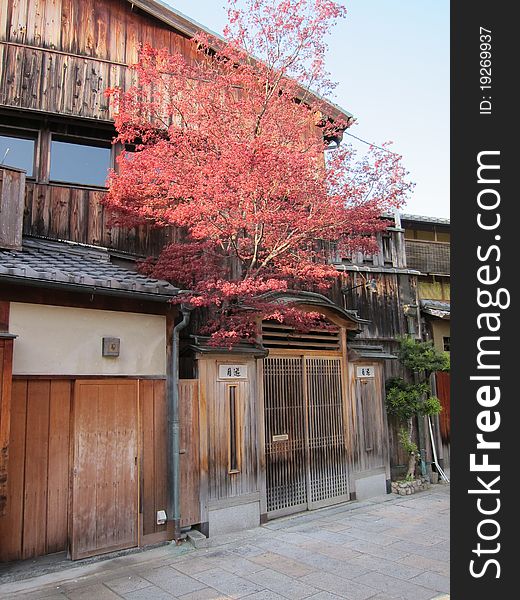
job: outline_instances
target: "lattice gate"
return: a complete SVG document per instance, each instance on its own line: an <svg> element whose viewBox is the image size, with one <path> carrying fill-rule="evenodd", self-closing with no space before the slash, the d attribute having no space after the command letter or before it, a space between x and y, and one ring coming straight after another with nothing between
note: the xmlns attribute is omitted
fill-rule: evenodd
<svg viewBox="0 0 520 600"><path fill-rule="evenodd" d="M341 359L337 357L269 357L264 360L264 374L266 453L267 510L270 517L279 516L308 509L317 508L349 499L348 474L343 415L343 389L341 373Z"/></svg>

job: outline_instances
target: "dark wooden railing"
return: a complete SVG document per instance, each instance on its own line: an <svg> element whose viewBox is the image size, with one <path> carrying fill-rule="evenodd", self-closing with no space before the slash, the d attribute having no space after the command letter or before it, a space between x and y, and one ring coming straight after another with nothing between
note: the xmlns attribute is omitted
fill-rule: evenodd
<svg viewBox="0 0 520 600"><path fill-rule="evenodd" d="M415 240L405 240L407 263L408 268L415 269L427 274L450 275L450 244L442 242L423 241Z"/></svg>

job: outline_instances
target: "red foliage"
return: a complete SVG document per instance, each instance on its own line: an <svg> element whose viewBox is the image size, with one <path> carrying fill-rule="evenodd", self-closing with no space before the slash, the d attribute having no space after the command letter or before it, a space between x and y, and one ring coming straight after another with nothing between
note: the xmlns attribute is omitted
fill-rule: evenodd
<svg viewBox="0 0 520 600"><path fill-rule="evenodd" d="M344 128L346 124L326 119L327 103L307 90L311 88L327 94L332 87L322 66L326 47L324 39L333 22L344 15L344 9L329 0L248 0L242 11L235 0L229 0L229 24L226 42L201 34L194 42L197 60L145 46L141 50L139 64L135 65L136 83L129 91L107 90L117 107L116 125L119 142L135 145L135 152L124 154L111 178L107 203L122 224L152 223L157 226L177 226L187 233L182 242L166 247L156 263L146 262L146 271L190 290L178 299L196 306L213 306L214 320L205 328L217 344L255 338L258 318L271 314L294 321L300 328L316 323L317 316L301 313L296 319L294 309L260 299L262 294L291 288L325 290L339 274L328 262L326 249L333 245L341 251L356 249L369 251L374 248L374 233L384 228L380 213L399 207L410 188L398 156L372 148L361 161L347 145L325 153L324 132L328 127Z"/></svg>

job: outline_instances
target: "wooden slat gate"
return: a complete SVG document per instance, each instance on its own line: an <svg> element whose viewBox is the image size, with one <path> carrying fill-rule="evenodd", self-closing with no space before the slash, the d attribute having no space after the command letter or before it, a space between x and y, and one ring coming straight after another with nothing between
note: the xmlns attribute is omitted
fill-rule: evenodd
<svg viewBox="0 0 520 600"><path fill-rule="evenodd" d="M265 396L266 465L267 510L269 517L280 516L307 509L317 508L349 499L348 473L343 414L343 394L341 357L269 357L264 360Z"/></svg>

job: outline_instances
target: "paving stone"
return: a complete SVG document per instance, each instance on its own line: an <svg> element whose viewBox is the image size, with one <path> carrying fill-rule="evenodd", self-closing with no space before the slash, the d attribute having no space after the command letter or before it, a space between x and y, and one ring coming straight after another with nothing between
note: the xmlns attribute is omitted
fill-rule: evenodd
<svg viewBox="0 0 520 600"><path fill-rule="evenodd" d="M377 593L378 589L364 583L348 579L329 573L315 573L301 578L301 581L320 589L324 590L337 595L347 600L367 600Z"/></svg>
<svg viewBox="0 0 520 600"><path fill-rule="evenodd" d="M343 546L331 545L327 545L320 542L315 542L315 543L307 548L307 549L325 556L345 562L349 562L351 559L360 555L358 551L352 549L344 545Z"/></svg>
<svg viewBox="0 0 520 600"><path fill-rule="evenodd" d="M218 568L223 569L234 574L244 576L263 570L264 566L250 560L233 555L221 558L218 562Z"/></svg>
<svg viewBox="0 0 520 600"><path fill-rule="evenodd" d="M270 590L263 590L250 595L246 596L246 600L286 600L286 597L278 594Z"/></svg>
<svg viewBox="0 0 520 600"><path fill-rule="evenodd" d="M140 573L141 577L161 588L173 595L178 596L206 587L199 581L180 572L171 567L167 566L156 569L151 569Z"/></svg>
<svg viewBox="0 0 520 600"><path fill-rule="evenodd" d="M172 600L172 598L177 598L177 596L169 593L163 589L157 586L151 585L151 586L128 592L122 595L125 600Z"/></svg>
<svg viewBox="0 0 520 600"><path fill-rule="evenodd" d="M387 595L394 596L408 600L429 600L437 594L433 589L429 589L423 586L407 581L379 573L372 572L356 578L356 582L371 586Z"/></svg>
<svg viewBox="0 0 520 600"><path fill-rule="evenodd" d="M129 576L122 577L105 582L105 585L117 593L120 594L140 589L151 585L150 581L148 581L136 575L131 575Z"/></svg>
<svg viewBox="0 0 520 600"><path fill-rule="evenodd" d="M211 569L195 575L196 578L207 586L212 587L221 592L233 598L239 598L260 591L266 587L256 584L249 580L219 569Z"/></svg>
<svg viewBox="0 0 520 600"><path fill-rule="evenodd" d="M302 577L315 571L313 567L309 566L297 561L280 555L275 553L266 552L258 556L252 558L251 560L265 567L267 567L291 577Z"/></svg>
<svg viewBox="0 0 520 600"><path fill-rule="evenodd" d="M230 600L236 598L259 600L424 600L444 598L449 584L449 487L438 487L424 493L420 503L416 495L403 499L377 499L352 508L352 503L278 521L240 535L214 538L211 548L185 551L172 545L59 571L55 569L31 579L0 583L0 599L47 600L145 600Z"/></svg>
<svg viewBox="0 0 520 600"><path fill-rule="evenodd" d="M97 582L96 584L75 589L66 592L66 597L70 600L93 600L94 598L97 600L114 600L122 598L117 594L102 584Z"/></svg>
<svg viewBox="0 0 520 600"><path fill-rule="evenodd" d="M450 575L450 565L449 561L442 561L413 554L399 560L400 563L407 565L425 570L436 572L447 577Z"/></svg>
<svg viewBox="0 0 520 600"><path fill-rule="evenodd" d="M335 594L329 593L331 592L322 591L317 594L307 599L308 600L344 600L343 598Z"/></svg>
<svg viewBox="0 0 520 600"><path fill-rule="evenodd" d="M429 547L421 546L411 541L408 540L397 542L387 548L400 553L413 554L442 561L449 561L450 553L449 545L444 542ZM400 556L396 556L397 560Z"/></svg>
<svg viewBox="0 0 520 600"><path fill-rule="evenodd" d="M255 545L251 544L241 544L232 550L233 553L246 557L253 557L261 555L265 553L265 550Z"/></svg>
<svg viewBox="0 0 520 600"><path fill-rule="evenodd" d="M247 578L259 585L279 594L291 600L300 600L313 595L319 591L315 587L294 579L271 569L264 569L263 571L253 574Z"/></svg>
<svg viewBox="0 0 520 600"><path fill-rule="evenodd" d="M382 546L387 546L396 542L399 541L399 538L380 531L373 531L366 529L361 529L357 527L353 527L343 533L343 534L347 540L358 539L366 541Z"/></svg>
<svg viewBox="0 0 520 600"><path fill-rule="evenodd" d="M437 573L423 572L423 573L415 577L411 581L419 584L438 591L448 593L450 590L450 579L444 576Z"/></svg>
<svg viewBox="0 0 520 600"><path fill-rule="evenodd" d="M216 589L208 587L206 587L199 590L180 596L179 597L180 600L225 600L230 597L224 595Z"/></svg>

